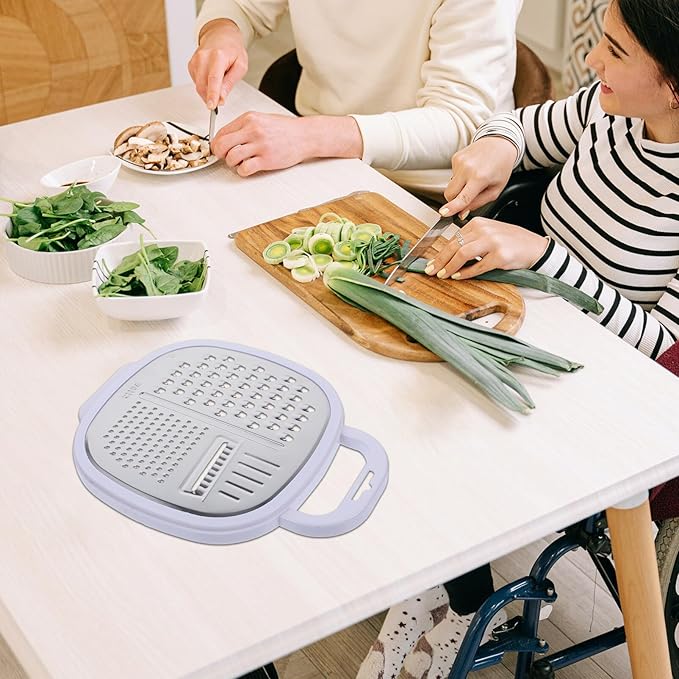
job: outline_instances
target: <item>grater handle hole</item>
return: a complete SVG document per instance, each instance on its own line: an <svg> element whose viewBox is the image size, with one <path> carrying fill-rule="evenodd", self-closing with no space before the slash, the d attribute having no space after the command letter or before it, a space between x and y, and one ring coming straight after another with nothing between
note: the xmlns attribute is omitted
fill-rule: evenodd
<svg viewBox="0 0 679 679"><path fill-rule="evenodd" d="M365 475L365 477L363 481L351 499L354 501L358 501L360 497L364 492L368 492L372 490L372 481L374 477L374 473L371 471Z"/></svg>

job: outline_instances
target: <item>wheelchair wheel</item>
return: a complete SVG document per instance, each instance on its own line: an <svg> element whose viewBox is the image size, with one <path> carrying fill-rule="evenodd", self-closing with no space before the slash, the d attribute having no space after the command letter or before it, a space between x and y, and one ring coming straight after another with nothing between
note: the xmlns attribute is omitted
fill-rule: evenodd
<svg viewBox="0 0 679 679"><path fill-rule="evenodd" d="M672 672L674 679L679 679L679 518L672 518L662 522L656 540L656 548L667 633L668 637Z"/></svg>

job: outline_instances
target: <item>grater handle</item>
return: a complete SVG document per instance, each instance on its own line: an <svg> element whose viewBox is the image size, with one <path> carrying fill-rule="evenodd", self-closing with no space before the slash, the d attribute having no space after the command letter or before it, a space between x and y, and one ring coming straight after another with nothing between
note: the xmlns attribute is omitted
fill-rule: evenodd
<svg viewBox="0 0 679 679"><path fill-rule="evenodd" d="M337 508L330 512L322 515L314 515L292 509L281 516L280 523L282 527L298 534L310 537L330 537L347 533L360 525L368 518L387 486L389 464L386 452L379 442L368 434L360 430L344 426L340 439L340 445L359 452L365 460L363 467L349 490ZM371 473L373 477L369 486L355 499L356 494Z"/></svg>

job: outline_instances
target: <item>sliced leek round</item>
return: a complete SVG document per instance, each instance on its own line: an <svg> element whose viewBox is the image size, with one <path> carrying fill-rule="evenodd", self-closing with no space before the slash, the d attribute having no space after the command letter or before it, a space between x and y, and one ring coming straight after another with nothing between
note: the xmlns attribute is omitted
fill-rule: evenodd
<svg viewBox="0 0 679 679"><path fill-rule="evenodd" d="M320 254L315 254L311 256L319 272L323 272L329 265L333 263L333 259L330 255Z"/></svg>
<svg viewBox="0 0 679 679"><path fill-rule="evenodd" d="M292 251L302 248L304 240L304 233L296 233L294 232L285 238L285 240L289 245Z"/></svg>
<svg viewBox="0 0 679 679"><path fill-rule="evenodd" d="M354 222L346 221L343 225L341 231L339 240L344 241L351 240L352 235L355 229Z"/></svg>
<svg viewBox="0 0 679 679"><path fill-rule="evenodd" d="M356 249L355 244L348 240L336 243L333 249L333 255L336 261L352 261L356 259Z"/></svg>
<svg viewBox="0 0 679 679"><path fill-rule="evenodd" d="M319 225L325 222L338 222L342 223L344 221L341 216L334 212L326 212L321 215L318 222Z"/></svg>
<svg viewBox="0 0 679 679"><path fill-rule="evenodd" d="M309 255L302 250L295 250L288 255L282 262L284 267L290 270L309 264Z"/></svg>
<svg viewBox="0 0 679 679"><path fill-rule="evenodd" d="M311 282L320 276L320 274L312 258L308 258L309 263L291 270L292 277L297 281L303 283Z"/></svg>
<svg viewBox="0 0 679 679"><path fill-rule="evenodd" d="M266 262L273 265L279 264L290 254L291 250L289 243L282 241L275 241L267 246L263 252L263 257Z"/></svg>
<svg viewBox="0 0 679 679"><path fill-rule="evenodd" d="M302 248L307 252L309 252L309 241L313 236L315 231L313 227L309 227L304 235Z"/></svg>
<svg viewBox="0 0 679 679"><path fill-rule="evenodd" d="M308 250L310 254L322 254L331 255L333 251L334 242L331 236L325 233L317 233L308 240Z"/></svg>
<svg viewBox="0 0 679 679"><path fill-rule="evenodd" d="M382 229L380 225L373 223L363 223L356 225L356 231L367 231L371 233L376 236L382 235Z"/></svg>
<svg viewBox="0 0 679 679"><path fill-rule="evenodd" d="M367 243L376 236L372 232L367 230L363 230L356 228L352 236L351 240L355 242L363 243Z"/></svg>
<svg viewBox="0 0 679 679"><path fill-rule="evenodd" d="M335 244L341 240L340 236L342 231L343 225L339 223L330 223L326 229L326 233L331 236Z"/></svg>

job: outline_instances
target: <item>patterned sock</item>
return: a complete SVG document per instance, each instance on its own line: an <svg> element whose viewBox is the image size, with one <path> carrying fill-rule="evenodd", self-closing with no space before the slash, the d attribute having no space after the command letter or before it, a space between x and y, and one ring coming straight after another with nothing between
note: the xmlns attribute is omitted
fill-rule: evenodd
<svg viewBox="0 0 679 679"><path fill-rule="evenodd" d="M397 679L401 670L404 659L421 636L425 634L444 619L445 613L449 609L447 592L443 586L437 586L399 604L390 608L377 638L361 665L356 679Z"/></svg>
<svg viewBox="0 0 679 679"><path fill-rule="evenodd" d="M473 614L462 616L456 613L449 608L444 619L419 639L414 648L405 659L400 679L447 679L461 643L474 616ZM484 636L484 642L489 638L490 630L506 621L507 615L501 610L488 626L488 630Z"/></svg>

